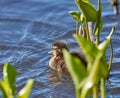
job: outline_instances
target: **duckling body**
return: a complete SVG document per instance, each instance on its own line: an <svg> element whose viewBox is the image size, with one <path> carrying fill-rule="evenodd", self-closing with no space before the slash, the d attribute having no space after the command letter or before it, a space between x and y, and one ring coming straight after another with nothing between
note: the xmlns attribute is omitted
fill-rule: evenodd
<svg viewBox="0 0 120 98"><path fill-rule="evenodd" d="M52 50L53 51L49 52L53 54L53 58L52 56L49 62L49 67L54 70L60 72L68 72L68 70L67 70L63 56L63 54L62 50L65 49L68 51L69 51L68 47L66 43L62 41L57 41L53 43L52 46ZM85 66L87 65L87 63L82 52L78 51L74 51L70 52L71 54L77 57L82 61Z"/></svg>
<svg viewBox="0 0 120 98"><path fill-rule="evenodd" d="M50 68L59 72L67 72L67 70L64 60L61 58L52 57L49 62L49 66Z"/></svg>
<svg viewBox="0 0 120 98"><path fill-rule="evenodd" d="M53 54L53 58L52 56L49 62L49 66L50 68L59 72L66 72L67 70L63 57L62 49L65 49L69 51L68 47L66 43L62 41L57 41L53 43L52 46L52 51L48 52Z"/></svg>

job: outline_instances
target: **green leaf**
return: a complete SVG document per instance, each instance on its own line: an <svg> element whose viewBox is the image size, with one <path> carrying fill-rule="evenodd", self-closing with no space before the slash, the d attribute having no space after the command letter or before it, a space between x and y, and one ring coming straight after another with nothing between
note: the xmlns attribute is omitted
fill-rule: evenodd
<svg viewBox="0 0 120 98"><path fill-rule="evenodd" d="M95 22L97 18L97 12L94 7L93 4L92 4L87 0L75 0L76 3L78 7L82 12L84 16L85 17L87 22Z"/></svg>
<svg viewBox="0 0 120 98"><path fill-rule="evenodd" d="M113 55L113 47L111 37L113 34L115 30L115 27L113 27L111 31L111 32L107 38L108 40L110 37L110 44L111 56L110 57L108 69L109 71L109 73L112 65Z"/></svg>
<svg viewBox="0 0 120 98"><path fill-rule="evenodd" d="M3 98L13 98L11 91L11 90L7 84L5 83L7 82L1 81L0 82L0 88L3 94Z"/></svg>
<svg viewBox="0 0 120 98"><path fill-rule="evenodd" d="M107 50L108 45L111 41L112 36L115 30L115 27L113 27L110 33L107 37L105 41L101 43L98 47L99 50L104 52L105 51ZM108 73L112 65L112 58L114 57L110 57L110 61L111 59L110 63L111 62L108 67ZM102 70L101 74L104 73L106 72L103 70ZM111 56L113 56L113 48L112 51ZM103 62L107 61L105 60L107 59L103 59L104 61ZM106 69L105 67L104 69ZM107 66L107 65L106 64L106 66Z"/></svg>
<svg viewBox="0 0 120 98"><path fill-rule="evenodd" d="M105 79L107 78L108 74L107 63L105 58L104 57L105 51L100 52L102 51L100 51L96 57L96 58L91 69L90 74L91 80L94 80L94 84L97 83L98 85L99 81L98 79L102 78L101 77ZM98 80L98 81L97 82L97 80Z"/></svg>
<svg viewBox="0 0 120 98"><path fill-rule="evenodd" d="M82 80L87 76L87 72L85 68L85 67L80 60L79 58L78 60L78 58L71 55L70 56L70 52L69 54L65 49L63 52L66 65L68 69L68 70L70 73L74 83L76 91L76 98L79 98L80 94L80 85L79 85Z"/></svg>
<svg viewBox="0 0 120 98"><path fill-rule="evenodd" d="M29 98L29 95L34 81L31 79L29 79L27 83L23 89L21 90L20 91L18 94L17 98Z"/></svg>
<svg viewBox="0 0 120 98"><path fill-rule="evenodd" d="M15 94L16 90L16 88L14 84L15 84L17 73L16 69L9 63L5 63L7 64L4 64L3 75L5 83L9 86L12 92L12 94Z"/></svg>
<svg viewBox="0 0 120 98"><path fill-rule="evenodd" d="M108 34L107 39L109 39L110 40L115 31L115 27L113 26L111 31L109 35Z"/></svg>
<svg viewBox="0 0 120 98"><path fill-rule="evenodd" d="M86 95L89 89L90 89L94 86L99 84L101 76L100 74L101 72L101 67L104 66L104 62L102 62L102 60L104 53L100 52L99 51L98 55L97 55L92 67L88 76L85 82L84 83L83 88L81 94L81 98L85 98ZM107 74L107 71L106 72Z"/></svg>
<svg viewBox="0 0 120 98"><path fill-rule="evenodd" d="M97 54L92 66L90 67L92 67L87 78L86 77L86 82L85 80L83 84L82 82L82 86L83 88L82 89L81 98L84 98L89 90L90 89L94 86L99 84L100 82L101 77L102 79L106 79L108 76L109 71L107 67L107 62L106 61L105 54L107 47L109 43L109 39L105 40L102 44L101 42L102 46L99 51L98 54Z"/></svg>
<svg viewBox="0 0 120 98"><path fill-rule="evenodd" d="M66 65L75 83L79 84L82 79L86 77L87 74L86 71L85 67L80 60L81 59L79 59L76 57L69 54L71 53L69 53L65 50L62 52L64 53L64 57Z"/></svg>
<svg viewBox="0 0 120 98"><path fill-rule="evenodd" d="M96 48L95 44L92 44L94 43L80 36L76 35L73 36L76 38L76 39L78 43L81 47L82 51L83 51L87 61L93 63L94 59L95 61L96 55L97 55L99 51L97 47Z"/></svg>
<svg viewBox="0 0 120 98"><path fill-rule="evenodd" d="M102 6L100 0L98 0L98 9L97 14L98 12L97 16L97 20L95 25L94 34L97 34L95 35L99 34L102 28Z"/></svg>
<svg viewBox="0 0 120 98"><path fill-rule="evenodd" d="M106 71L108 71L107 68L107 66L105 54L108 44L108 40L107 40L101 44L104 44L101 50L92 43L91 41L87 40L84 38L80 36L76 35L74 35L74 36L78 42L81 47L82 47L82 51L83 51L88 62L89 67L88 65L89 69L91 69L91 67L92 67L97 55L98 55L99 52L103 52L104 54L104 55L101 60L102 64L101 66L100 64L101 68L101 77L102 75L105 79L107 76Z"/></svg>
<svg viewBox="0 0 120 98"><path fill-rule="evenodd" d="M69 13L78 23L83 22L83 15L79 13L81 12L77 11L69 11Z"/></svg>
<svg viewBox="0 0 120 98"><path fill-rule="evenodd" d="M115 30L115 27L113 27L110 33L106 38L106 40L102 42L102 43L98 45L98 49L102 51L106 51L108 44L109 44L113 34Z"/></svg>

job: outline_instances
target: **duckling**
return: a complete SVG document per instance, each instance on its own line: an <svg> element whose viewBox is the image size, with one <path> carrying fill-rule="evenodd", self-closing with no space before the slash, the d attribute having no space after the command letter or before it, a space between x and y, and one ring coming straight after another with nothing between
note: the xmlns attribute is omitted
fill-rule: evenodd
<svg viewBox="0 0 120 98"><path fill-rule="evenodd" d="M68 51L69 51L67 44L63 41L55 41L52 45L52 51L48 52L53 54L53 56L50 60L49 62L49 66L50 68L59 72L66 72L67 70L63 57L63 53L62 50L65 49Z"/></svg>
<svg viewBox="0 0 120 98"><path fill-rule="evenodd" d="M49 62L49 67L54 70L60 72L68 72L68 70L67 70L63 56L63 54L62 50L65 49L68 51L69 51L68 45L63 41L55 41L52 45L52 51L48 52L53 54L53 58L52 56ZM71 54L77 57L82 61L85 66L87 65L87 63L84 57L83 53L82 53L78 51L72 51Z"/></svg>

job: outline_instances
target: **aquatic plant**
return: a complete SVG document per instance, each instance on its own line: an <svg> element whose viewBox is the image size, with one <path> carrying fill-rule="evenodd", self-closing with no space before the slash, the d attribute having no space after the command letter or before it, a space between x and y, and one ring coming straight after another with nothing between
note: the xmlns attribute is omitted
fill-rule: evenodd
<svg viewBox="0 0 120 98"><path fill-rule="evenodd" d="M100 34L102 27L102 14L101 16L102 10L102 6L100 0L98 0L98 9L96 10L93 5L93 4L88 1L90 0L75 0L75 2L77 5L79 9L79 11L71 11L69 12L71 15L76 21L76 34L74 34L74 38L76 39L82 50L84 54L88 64L86 69L82 63L78 58L71 55L65 50L63 51L64 53L64 58L68 69L70 73L72 78L75 85L76 93L76 98L86 98L86 96L90 97L91 96L91 92L93 92L93 96L94 98L98 98L98 88L100 85L101 98L105 98L106 95L105 84L106 79L108 78L112 63L113 54L112 43L111 39L113 34L115 30L115 27L113 27L110 33L102 43L100 43ZM91 40L89 35L90 35L91 31L90 33L88 27L88 22L94 22L94 31L91 33L94 33L96 36L96 41L95 43ZM111 53L110 62L111 63L107 64L106 56L106 53L109 43L111 47ZM79 23L82 29L80 33L81 33L82 31L83 35L79 34L79 33L78 29Z"/></svg>
<svg viewBox="0 0 120 98"><path fill-rule="evenodd" d="M3 76L4 80L2 80L4 81L0 80L0 88L2 92L3 96L3 98L16 98L14 97L19 98L28 98L33 84L33 80L31 79L29 79L25 86L23 87L25 88L23 88L19 91L17 95L16 94L16 88L15 83L17 74L18 74L16 70L10 63L5 63L7 64L4 64L3 72Z"/></svg>
<svg viewBox="0 0 120 98"><path fill-rule="evenodd" d="M76 32L76 34L80 35L83 34L86 39L90 40L90 33L94 33L97 37L96 44L98 45L100 41L100 32L102 28L102 18L101 13L102 9L100 0L98 0L98 10L95 9L92 3L89 2L89 0L75 0L75 2L79 9L79 11L69 11L70 15L76 20L76 29L77 27ZM88 23L90 22L94 22L95 26L94 24L94 30L93 32L89 31ZM78 27L80 23L81 30L78 30Z"/></svg>

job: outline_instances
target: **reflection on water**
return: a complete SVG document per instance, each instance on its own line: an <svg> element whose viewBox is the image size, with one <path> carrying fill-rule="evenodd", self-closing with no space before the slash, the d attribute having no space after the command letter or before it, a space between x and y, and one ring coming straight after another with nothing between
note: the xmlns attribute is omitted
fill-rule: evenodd
<svg viewBox="0 0 120 98"><path fill-rule="evenodd" d="M17 69L19 73L16 84L19 90L21 89L29 78L31 78L35 80L32 91L30 97L31 98L75 98L75 95L73 83L70 77L63 74L58 73L51 71L48 67L48 60L49 60L51 56L47 54L50 49L51 49L51 45L53 41L61 39L67 41L72 50L73 49L77 48L76 42L73 38L72 35L75 31L75 21L69 16L68 11L77 9L73 1L61 0L59 2L54 0L1 0L0 3L0 59L0 79L2 79L2 72L3 64L6 62L11 62ZM120 34L120 15L118 16L113 16L112 9L111 5L106 1L102 0L103 8L103 30L101 34L102 38L101 40L105 39L105 38L108 34L110 31L112 26L116 24L116 29L115 34L114 34L112 39L114 48L114 56L112 69L110 73L110 77L111 85L108 84L107 88L108 92L108 94L107 92L108 98L112 98L112 94L115 98L120 98L120 66L119 68L120 62L120 46L119 48L120 40L119 36ZM96 6L97 4L96 0L91 0ZM109 53L108 52L107 57L109 57Z"/></svg>
<svg viewBox="0 0 120 98"><path fill-rule="evenodd" d="M51 71L48 78L49 78L49 81L53 83L55 82L59 82L63 83L64 82L68 82L68 84L71 80L72 81L69 74L67 73L62 73L51 70Z"/></svg>

